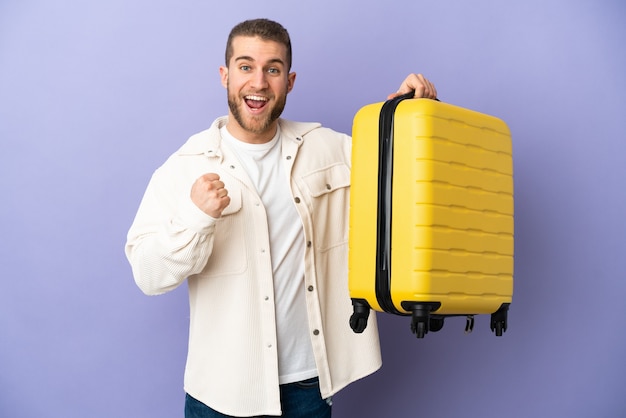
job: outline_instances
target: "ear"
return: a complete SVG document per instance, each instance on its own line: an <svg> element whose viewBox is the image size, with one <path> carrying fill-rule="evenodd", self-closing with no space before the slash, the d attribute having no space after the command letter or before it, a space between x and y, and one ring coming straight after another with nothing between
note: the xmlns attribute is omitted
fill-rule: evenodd
<svg viewBox="0 0 626 418"><path fill-rule="evenodd" d="M227 88L228 82L228 67L222 66L220 66L219 69L220 74L221 82L224 88Z"/></svg>
<svg viewBox="0 0 626 418"><path fill-rule="evenodd" d="M291 92L294 86L296 77L296 73L294 72L288 74L288 80L287 89L287 93Z"/></svg>

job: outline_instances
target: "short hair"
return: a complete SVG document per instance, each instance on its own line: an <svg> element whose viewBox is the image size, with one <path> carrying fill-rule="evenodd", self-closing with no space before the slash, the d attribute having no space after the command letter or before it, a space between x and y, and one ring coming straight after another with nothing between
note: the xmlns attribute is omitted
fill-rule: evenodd
<svg viewBox="0 0 626 418"><path fill-rule="evenodd" d="M274 41L284 45L286 48L287 69L290 70L292 61L292 51L290 37L286 29L280 24L274 21L267 19L261 18L244 21L234 26L229 35L225 53L225 63L227 67L233 54L233 48L232 43L234 38L238 36L253 37L259 37L264 40L269 41Z"/></svg>

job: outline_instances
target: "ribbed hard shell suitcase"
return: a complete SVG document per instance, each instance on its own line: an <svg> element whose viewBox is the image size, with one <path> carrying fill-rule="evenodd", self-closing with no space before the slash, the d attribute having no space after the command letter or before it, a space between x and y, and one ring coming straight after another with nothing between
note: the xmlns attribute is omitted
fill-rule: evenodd
<svg viewBox="0 0 626 418"><path fill-rule="evenodd" d="M511 138L507 125L498 118L430 99L410 99L407 95L385 102L368 105L359 110L354 119L353 130L349 241L349 288L354 310L349 324L356 333L365 330L370 309L395 314L412 316L411 329L421 339L430 331L440 331L446 316L468 316L467 328L473 328L473 315L491 314L491 328L498 337L507 329L507 315L513 292L513 175Z"/></svg>

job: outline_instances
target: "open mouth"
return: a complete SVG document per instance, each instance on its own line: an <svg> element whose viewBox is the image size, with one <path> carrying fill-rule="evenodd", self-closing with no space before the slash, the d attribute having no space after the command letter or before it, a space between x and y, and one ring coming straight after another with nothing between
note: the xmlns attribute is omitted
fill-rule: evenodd
<svg viewBox="0 0 626 418"><path fill-rule="evenodd" d="M267 103L268 102L268 98L261 96L252 95L248 95L243 97L248 107L254 110L262 109Z"/></svg>

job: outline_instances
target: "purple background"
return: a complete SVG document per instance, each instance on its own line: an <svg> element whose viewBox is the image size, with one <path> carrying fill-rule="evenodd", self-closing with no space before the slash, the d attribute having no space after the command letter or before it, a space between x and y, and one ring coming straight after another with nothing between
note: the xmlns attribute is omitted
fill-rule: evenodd
<svg viewBox="0 0 626 418"><path fill-rule="evenodd" d="M256 1L216 2L193 0L22 1L5 0L0 3L0 260L0 417L182 417L182 380L186 349L188 312L185 286L163 297L147 298L135 286L123 252L126 233L152 171L190 135L209 126L214 118L226 112L225 92L218 77L228 30L245 18L265 16L279 20L290 30L294 45L294 69L299 75L284 116L294 119L319 121L349 133L353 116L360 106L386 98L409 72L424 72L432 79L444 101L498 116L510 125L514 141L516 209L516 281L509 331L500 339L490 334L487 317L479 317L473 335L463 335L464 319L451 319L442 331L419 341L410 334L408 318L380 316L384 366L378 373L347 388L335 398L334 417L438 416L443 417L626 417L626 184L626 48L626 7L622 1L531 0L523 2L485 1Z"/></svg>

